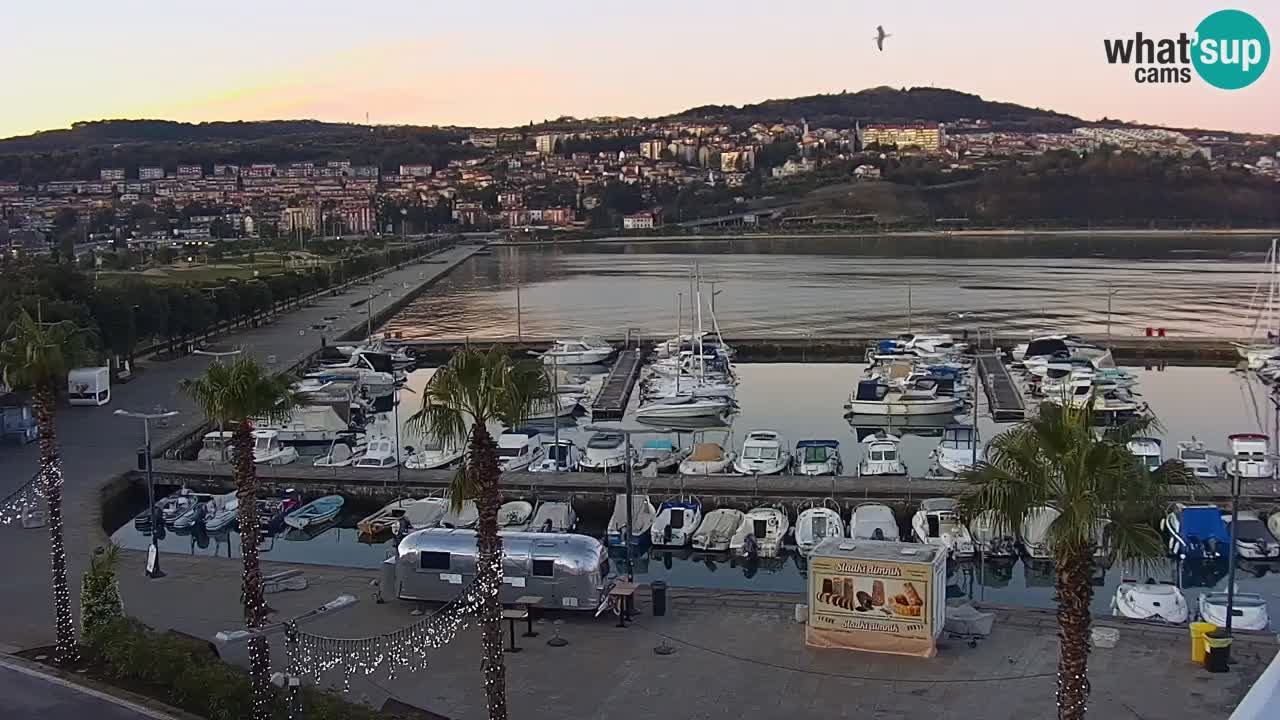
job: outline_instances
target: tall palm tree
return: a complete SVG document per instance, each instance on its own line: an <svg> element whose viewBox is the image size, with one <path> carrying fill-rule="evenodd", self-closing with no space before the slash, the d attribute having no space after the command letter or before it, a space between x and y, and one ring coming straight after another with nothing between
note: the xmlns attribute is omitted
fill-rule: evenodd
<svg viewBox="0 0 1280 720"><path fill-rule="evenodd" d="M66 387L68 370L83 364L89 357L85 333L69 321L45 324L34 319L24 309L12 323L0 348L0 364L6 384L13 388L31 392L39 431L40 470L38 475L47 503L51 550L52 582L55 614L56 642L55 660L61 664L73 663L78 656L71 605L62 524L62 465L56 436L55 409L60 390Z"/></svg>
<svg viewBox="0 0 1280 720"><path fill-rule="evenodd" d="M968 484L959 501L962 514L969 519L988 511L996 535L1020 537L1024 522L1035 508L1050 507L1060 513L1047 530L1047 544L1054 557L1059 649L1057 700L1059 720L1084 719L1090 686L1087 676L1092 597L1091 566L1100 538L1106 537L1106 551L1113 562L1152 566L1165 558L1165 545L1155 523L1168 506L1171 483L1194 484L1194 477L1180 462L1170 461L1152 473L1127 448L1128 441L1160 428L1152 416L1139 417L1099 436L1092 427L1091 406L1080 408L1044 403L1038 415L993 438L987 450L987 457L961 478Z"/></svg>
<svg viewBox="0 0 1280 720"><path fill-rule="evenodd" d="M502 550L497 526L500 502L497 446L488 425L499 422L509 427L525 422L537 402L550 396L548 379L540 362L515 362L502 350L479 351L468 348L454 354L448 364L438 369L425 387L422 407L406 421L409 430L447 446L466 446L464 458L451 486L451 503L457 511L466 499L474 497L479 515L477 539L477 581L486 599L480 611L483 655L482 664L490 720L506 720L505 673L499 591L501 586Z"/></svg>
<svg viewBox="0 0 1280 720"><path fill-rule="evenodd" d="M202 410L209 422L232 427L233 470L239 509L239 532L243 564L242 601L246 626L251 629L259 627L268 620L258 549L260 520L258 516L256 471L253 459L253 421L275 422L285 420L299 401L288 378L273 374L263 368L250 356L240 355L231 363L214 362L203 377L183 382L183 390ZM270 658L266 638L250 640L250 668L254 692L254 720L269 720L271 713Z"/></svg>

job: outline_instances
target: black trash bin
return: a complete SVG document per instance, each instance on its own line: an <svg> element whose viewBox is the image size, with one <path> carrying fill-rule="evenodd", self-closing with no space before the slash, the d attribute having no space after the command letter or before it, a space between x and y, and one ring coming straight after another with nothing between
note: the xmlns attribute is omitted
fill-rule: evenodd
<svg viewBox="0 0 1280 720"><path fill-rule="evenodd" d="M1230 671L1228 667L1232 638L1227 635L1225 630L1219 629L1208 633L1205 637L1206 650L1205 667L1209 672L1218 673L1224 673Z"/></svg>
<svg viewBox="0 0 1280 720"><path fill-rule="evenodd" d="M653 615L656 617L665 616L666 612L667 590L667 584L663 581L658 580L651 583L651 588L653 608Z"/></svg>
<svg viewBox="0 0 1280 720"><path fill-rule="evenodd" d="M136 454L137 458L137 470L140 471L145 472L147 468L147 449L144 447L138 449Z"/></svg>

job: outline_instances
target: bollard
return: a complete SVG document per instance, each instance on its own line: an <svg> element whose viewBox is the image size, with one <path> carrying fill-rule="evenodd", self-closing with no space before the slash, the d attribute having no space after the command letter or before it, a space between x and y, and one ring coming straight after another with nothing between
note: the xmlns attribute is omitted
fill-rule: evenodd
<svg viewBox="0 0 1280 720"><path fill-rule="evenodd" d="M667 604L667 584L663 581L659 580L651 582L651 589L653 609L653 617L659 617L665 616Z"/></svg>

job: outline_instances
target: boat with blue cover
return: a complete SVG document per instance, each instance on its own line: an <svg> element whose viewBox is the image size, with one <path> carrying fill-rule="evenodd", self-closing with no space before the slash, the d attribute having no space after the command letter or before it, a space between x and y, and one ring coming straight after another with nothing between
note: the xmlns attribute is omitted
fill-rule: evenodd
<svg viewBox="0 0 1280 720"><path fill-rule="evenodd" d="M1215 559L1223 557L1230 546L1229 532L1221 511L1216 505L1176 502L1162 522L1162 526L1169 534L1169 553L1181 559Z"/></svg>
<svg viewBox="0 0 1280 720"><path fill-rule="evenodd" d="M297 529L303 529L309 526L321 524L334 518L341 510L345 501L343 497L338 495L331 495L312 500L284 516L284 523L290 527Z"/></svg>

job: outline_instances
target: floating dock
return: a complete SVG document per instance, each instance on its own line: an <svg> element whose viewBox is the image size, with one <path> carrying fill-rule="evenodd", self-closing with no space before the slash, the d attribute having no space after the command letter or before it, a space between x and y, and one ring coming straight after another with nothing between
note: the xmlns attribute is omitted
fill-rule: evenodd
<svg viewBox="0 0 1280 720"><path fill-rule="evenodd" d="M1022 420L1025 416L1025 402L1020 389L1018 388L999 354L979 354L976 359L979 377L983 385L992 417L997 422L1012 422Z"/></svg>
<svg viewBox="0 0 1280 720"><path fill-rule="evenodd" d="M619 420L623 418L642 365L643 356L641 350L633 348L620 351L608 377L602 386L591 406L591 420Z"/></svg>

